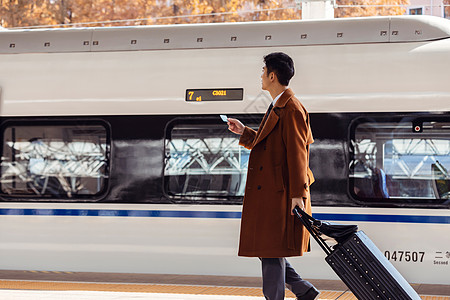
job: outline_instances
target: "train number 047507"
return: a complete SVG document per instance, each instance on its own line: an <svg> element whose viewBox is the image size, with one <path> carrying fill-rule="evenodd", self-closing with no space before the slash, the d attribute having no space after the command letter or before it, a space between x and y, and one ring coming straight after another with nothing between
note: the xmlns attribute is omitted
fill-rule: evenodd
<svg viewBox="0 0 450 300"><path fill-rule="evenodd" d="M389 260L397 261L402 262L400 261L411 262L423 262L425 252L407 251L385 251L384 253L385 257Z"/></svg>

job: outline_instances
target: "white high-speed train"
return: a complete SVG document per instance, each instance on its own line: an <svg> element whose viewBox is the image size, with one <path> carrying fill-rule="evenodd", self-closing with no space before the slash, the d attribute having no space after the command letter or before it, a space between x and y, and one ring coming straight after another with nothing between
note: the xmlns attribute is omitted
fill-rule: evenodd
<svg viewBox="0 0 450 300"><path fill-rule="evenodd" d="M318 219L358 224L410 283L450 285L450 190L450 21L441 18L405 16L331 20L109 28L97 28L0 31L0 141L1 145L0 214L0 269L133 273L259 276L259 260L237 257L240 218L249 152L238 145L237 137L228 131L218 114L237 118L247 125L257 127L271 99L260 87L262 57L270 52L283 51L294 58L296 70L291 87L310 113L315 142L311 147L311 167L317 180L312 187L313 213ZM321 249L312 241L312 251L301 258L292 258L291 262L306 279L338 279L326 263Z"/></svg>

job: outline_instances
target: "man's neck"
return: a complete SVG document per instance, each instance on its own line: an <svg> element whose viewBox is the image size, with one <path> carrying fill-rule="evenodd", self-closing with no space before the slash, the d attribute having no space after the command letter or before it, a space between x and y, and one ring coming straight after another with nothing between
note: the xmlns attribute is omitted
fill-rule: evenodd
<svg viewBox="0 0 450 300"><path fill-rule="evenodd" d="M279 85L279 84L275 86L268 90L272 98L273 99L277 98L276 97L287 89L287 86Z"/></svg>

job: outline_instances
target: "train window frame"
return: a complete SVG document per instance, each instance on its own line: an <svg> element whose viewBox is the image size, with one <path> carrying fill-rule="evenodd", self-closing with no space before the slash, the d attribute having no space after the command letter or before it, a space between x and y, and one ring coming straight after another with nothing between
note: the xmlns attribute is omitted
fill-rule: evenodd
<svg viewBox="0 0 450 300"><path fill-rule="evenodd" d="M409 197L402 198L400 197L392 197L388 196L387 198L379 197L361 197L355 193L355 177L352 177L353 173L352 165L355 160L355 154L356 134L358 126L365 123L372 123L380 124L393 123L402 124L400 123L410 124L411 128L410 136L417 134L418 138L422 132L422 124L437 122L450 124L450 116L436 115L432 114L424 115L417 114L411 115L403 115L389 116L363 116L352 120L349 127L348 147L349 161L347 171L348 186L347 191L351 198L360 205L369 206L392 207L423 207L423 206L435 208L448 208L450 203L450 199L418 197L417 198ZM450 132L447 139L450 141Z"/></svg>
<svg viewBox="0 0 450 300"><path fill-rule="evenodd" d="M103 119L86 118L16 118L12 119L5 119L0 125L0 139L1 143L0 152L2 159L0 166L0 174L3 174L2 168L3 160L3 155L5 143L5 133L8 128L21 127L69 127L98 126L103 128L105 137L105 144L104 153L105 165L103 166L104 172L102 175L102 186L96 193L86 194L77 194L65 196L61 194L50 196L47 194L43 195L29 194L12 194L6 193L3 189L1 181L0 184L0 201L7 201L34 202L55 202L66 203L89 202L96 202L106 197L110 188L110 183L112 159L111 125Z"/></svg>
<svg viewBox="0 0 450 300"><path fill-rule="evenodd" d="M166 125L164 132L163 174L162 190L165 197L176 203L203 204L215 204L242 205L244 194L240 195L207 195L203 194L194 196L190 195L177 195L169 190L169 175L166 175L167 158L167 147L168 143L172 138L172 131L177 126L189 125L202 126L223 126L223 131L231 135L235 135L228 131L227 124L222 121L219 115L205 115L203 116L194 116L178 117L172 120ZM247 114L245 115L233 115L232 117L239 119L248 126L254 128L260 123L262 116L261 114ZM244 189L247 176L247 169L246 167L245 174ZM242 146L238 145L242 150L251 152ZM239 138L236 134L235 137L238 143Z"/></svg>

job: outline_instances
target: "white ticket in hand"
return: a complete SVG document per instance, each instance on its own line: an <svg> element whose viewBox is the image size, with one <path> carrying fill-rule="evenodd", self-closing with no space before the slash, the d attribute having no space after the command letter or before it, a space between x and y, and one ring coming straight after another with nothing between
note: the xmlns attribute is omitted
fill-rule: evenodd
<svg viewBox="0 0 450 300"><path fill-rule="evenodd" d="M228 119L227 116L228 115L220 115L220 119L221 118L223 122L228 122L228 120L226 119Z"/></svg>

